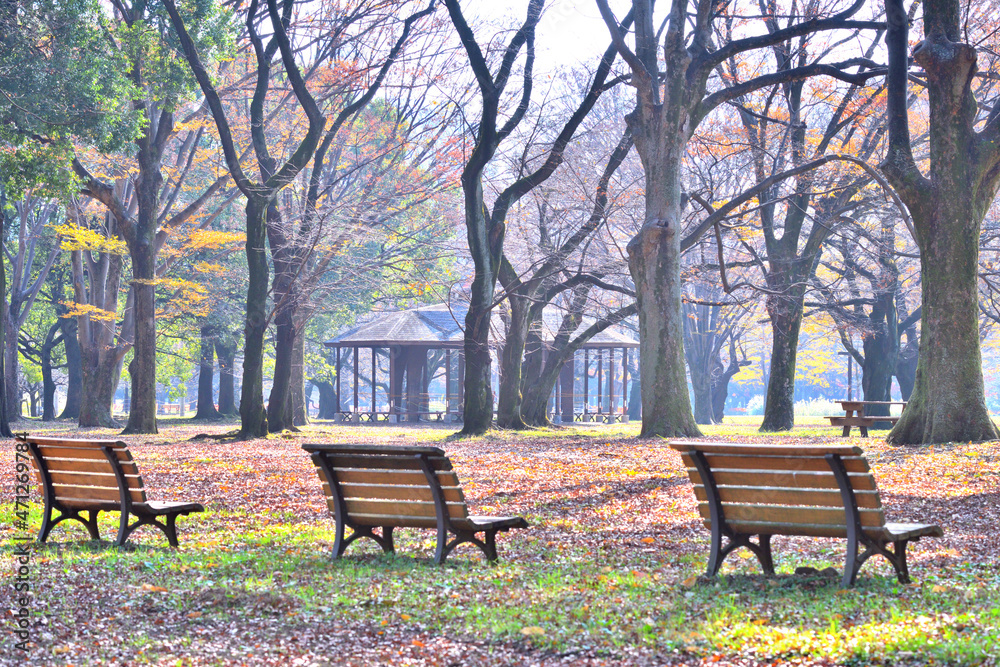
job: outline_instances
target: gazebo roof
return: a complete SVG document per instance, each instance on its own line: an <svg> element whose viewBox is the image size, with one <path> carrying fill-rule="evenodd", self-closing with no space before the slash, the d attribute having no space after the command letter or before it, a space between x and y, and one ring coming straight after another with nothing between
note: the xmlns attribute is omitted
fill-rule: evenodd
<svg viewBox="0 0 1000 667"><path fill-rule="evenodd" d="M427 346L438 349L447 348L458 349L464 346L463 326L467 310L465 304L457 305L438 304L405 310L373 314L367 322L354 326L324 343L328 347L386 347L391 345L416 346ZM615 326L608 328L592 337L581 348L636 348L640 345L633 333L624 327ZM542 320L542 337L545 342L553 342L562 321L563 311L553 308L546 308ZM502 337L504 328L498 316L494 316L493 328L494 338ZM579 333L593 324L594 318L585 317L574 333Z"/></svg>
<svg viewBox="0 0 1000 667"><path fill-rule="evenodd" d="M444 303L401 311L386 312L375 314L369 321L349 329L325 343L327 347L343 346L348 347L383 347L393 345L427 345L439 348L461 348L464 343L464 333L459 323L465 320L466 309L464 305L451 308Z"/></svg>

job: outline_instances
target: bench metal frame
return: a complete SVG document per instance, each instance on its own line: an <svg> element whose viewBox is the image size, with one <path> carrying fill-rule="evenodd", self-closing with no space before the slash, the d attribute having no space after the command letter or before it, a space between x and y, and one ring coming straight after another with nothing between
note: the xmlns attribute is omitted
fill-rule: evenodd
<svg viewBox="0 0 1000 667"><path fill-rule="evenodd" d="M905 549L910 540L904 539L894 542L892 551L887 548L888 542L875 539L865 533L862 526L855 493L840 454L826 454L825 457L837 481L844 506L848 545L842 582L843 588L851 587L855 584L858 571L873 554L883 556L894 566L899 583L910 584ZM689 453L702 480L709 508L711 527L711 545L706 575L710 577L716 576L725 558L737 548L742 547L748 548L756 557L767 576L775 576L770 540L773 534L759 534L757 544L750 541L751 534L736 533L727 523L715 479L706 457L702 451L693 448ZM865 550L859 554L861 545Z"/></svg>
<svg viewBox="0 0 1000 667"><path fill-rule="evenodd" d="M441 565L453 550L462 544L471 543L482 551L487 561L492 564L498 561L496 546L496 534L517 526L502 526L474 531L465 530L457 527L451 522L440 481L430 464L428 454L420 453L413 455L425 477L431 492L435 506L437 538L434 562ZM350 520L342 490L325 452L316 451L311 454L312 461L323 471L334 497L335 539L331 557L334 561L341 558L349 545L361 537L371 538L381 547L384 553L391 554L395 552L393 533L394 526L381 526L381 535L374 532L374 527L357 524ZM476 537L476 532L484 532L483 540ZM345 528L351 528L353 533L345 536ZM448 538L449 533L456 535L449 543ZM425 528L417 523L411 527Z"/></svg>
<svg viewBox="0 0 1000 667"><path fill-rule="evenodd" d="M52 479L44 458L35 442L28 440L26 433L16 436L21 440L27 443L41 477L44 502L42 522L37 539L38 543L45 543L52 529L64 520L76 520L85 526L92 540L101 540L96 517L103 511L120 511L119 527L114 544L119 547L123 546L132 532L141 526L150 525L157 527L164 533L171 547L179 547L176 529L176 520L178 516L187 515L191 511L154 513L154 512L134 512L132 498L121 464L113 448L104 444L100 448L109 462L117 480L120 497L120 509L74 509L65 507L57 500ZM129 524L130 515L134 515L136 519L135 523ZM155 520L160 516L165 516L165 523ZM59 516L52 518L53 510L59 511ZM80 512L88 512L88 519L83 518Z"/></svg>

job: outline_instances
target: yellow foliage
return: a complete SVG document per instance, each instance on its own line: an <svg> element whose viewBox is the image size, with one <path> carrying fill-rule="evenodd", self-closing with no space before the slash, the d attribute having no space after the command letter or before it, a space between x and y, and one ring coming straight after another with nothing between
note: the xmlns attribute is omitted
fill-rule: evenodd
<svg viewBox="0 0 1000 667"><path fill-rule="evenodd" d="M110 238L97 231L72 224L52 225L52 227L61 239L61 249L65 251L84 250L120 255L127 255L127 248L125 242L116 238Z"/></svg>
<svg viewBox="0 0 1000 667"><path fill-rule="evenodd" d="M78 304L74 302L60 302L70 310L60 317L66 318L88 316L93 320L104 321L113 321L117 318L115 311L109 311L90 304Z"/></svg>

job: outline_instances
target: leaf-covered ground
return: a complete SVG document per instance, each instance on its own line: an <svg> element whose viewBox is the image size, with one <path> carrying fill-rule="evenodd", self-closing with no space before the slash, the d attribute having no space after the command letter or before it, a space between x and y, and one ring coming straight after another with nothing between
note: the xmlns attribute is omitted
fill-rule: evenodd
<svg viewBox="0 0 1000 667"><path fill-rule="evenodd" d="M837 578L793 575L797 566L842 568L844 540L774 538L778 579L763 579L753 558L730 557L718 581L702 580L708 544L680 458L662 442L636 441L637 426L597 426L449 441L450 429L312 425L301 433L244 443L189 441L195 434L230 430L232 426L178 421L165 424L157 436L127 438L154 500L200 500L208 511L180 520L181 549L170 550L161 534L146 528L134 535L135 548L121 549L87 541L84 529L71 521L56 528L49 546L34 547L31 649L25 657L8 633L1 639L0 664L331 665L612 665L709 664L759 665L922 664L996 665L1000 654L1000 448L997 443L892 448L876 439L853 439L868 451L890 520L939 522L947 536L910 545L911 586L898 586L886 561L868 561L854 590L840 591ZM435 443L451 455L475 513L526 516L532 528L498 538L502 564L488 568L473 547L462 547L443 568L432 565L433 531L399 530L396 557L382 557L374 543L357 542L340 563L328 560L333 531L313 466L299 446L304 442ZM5 480L0 516L0 571L7 596L3 609L14 609L13 443L0 444L0 479ZM762 437L749 425L709 427L710 437L742 442L845 442L828 427L799 428L790 435ZM71 427L30 424L32 433L76 433ZM118 515L102 515L102 535L114 536ZM114 436L113 432L91 430L87 437Z"/></svg>

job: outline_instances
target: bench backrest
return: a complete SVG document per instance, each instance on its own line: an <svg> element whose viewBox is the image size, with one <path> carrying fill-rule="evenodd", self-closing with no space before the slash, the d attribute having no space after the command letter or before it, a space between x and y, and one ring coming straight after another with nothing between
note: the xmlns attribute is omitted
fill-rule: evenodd
<svg viewBox="0 0 1000 667"><path fill-rule="evenodd" d="M718 491L724 522L735 532L745 534L781 534L842 537L846 535L847 521L844 502L837 479L825 455L838 454L847 473L854 496L863 530L876 532L884 526L885 518L875 480L861 448L847 445L838 446L741 445L737 444L681 441L669 444L680 452L699 502L699 511L707 527L711 528L711 511L708 492L695 460L696 452L700 452L708 466Z"/></svg>
<svg viewBox="0 0 1000 667"><path fill-rule="evenodd" d="M462 488L449 460L442 449L431 447L335 445L306 445L302 448L311 453L318 469L330 512L336 515L339 492L350 523L367 526L435 527L437 520L434 489L426 476L424 465L437 480L448 515L452 519L465 519L468 513Z"/></svg>
<svg viewBox="0 0 1000 667"><path fill-rule="evenodd" d="M59 505L71 509L105 508L120 509L121 501L118 477L115 468L105 453L106 447L116 459L133 503L145 503L147 499L143 482L127 445L122 441L51 438L28 436L26 440L34 459L38 480L44 489L50 484L54 499Z"/></svg>

